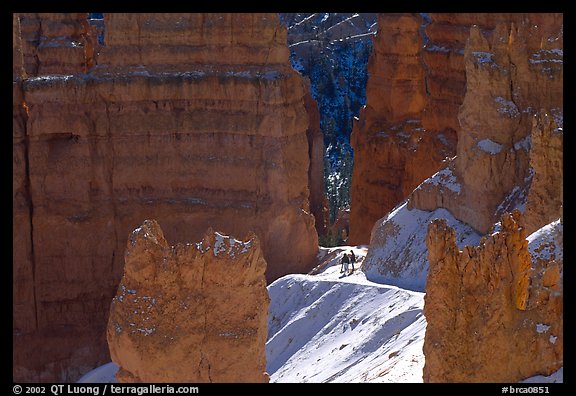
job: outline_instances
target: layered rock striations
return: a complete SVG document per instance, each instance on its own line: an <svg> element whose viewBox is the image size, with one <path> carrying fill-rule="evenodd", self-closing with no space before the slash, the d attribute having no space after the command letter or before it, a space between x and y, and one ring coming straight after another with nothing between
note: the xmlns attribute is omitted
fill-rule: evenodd
<svg viewBox="0 0 576 396"><path fill-rule="evenodd" d="M19 303L14 306L15 316L23 319L14 326L14 381L72 381L90 369L108 360L104 334L109 302L122 274L122 253L128 232L150 216L161 222L168 239L175 241L200 240L209 226L239 236L253 230L258 236L268 265L266 275L269 281L290 272L306 272L312 267L317 250L317 236L309 205L308 171L310 162L307 136L308 118L304 103L305 83L289 64L285 29L281 27L276 14L139 14L105 14L105 44L92 64L86 55L82 67L69 68L74 62L63 60L62 69L40 56L36 76L23 79L21 96L15 87L14 118L24 121L14 127L14 206L14 244L19 246L13 265ZM56 16L37 14L39 28L46 22L57 27ZM78 30L68 29L66 38L57 42L77 42ZM61 15L60 24L68 26L70 15Z"/></svg>
<svg viewBox="0 0 576 396"><path fill-rule="evenodd" d="M527 239L520 212L516 210L511 214L504 214L501 219L502 229L482 239L477 247L467 246L462 250L457 247L455 231L442 218L429 224L427 239L430 268L427 280L424 313L428 319L424 344L425 364L423 374L424 382L515 382L534 375L549 375L563 366L563 285L562 224L558 221L547 226Z"/></svg>
<svg viewBox="0 0 576 396"><path fill-rule="evenodd" d="M169 246L157 221L147 220L132 232L127 243L124 274L112 303L107 333L112 360L120 367L116 377L119 382L267 382L265 345L267 334L267 319L269 300L264 273L266 265L258 238L252 233L243 241L208 230L200 243Z"/></svg>
<svg viewBox="0 0 576 396"><path fill-rule="evenodd" d="M355 154L351 193L350 244L368 243L371 229L375 221L383 216L406 197L418 184L438 170L446 157L452 156L455 143L452 136L441 135L425 129L422 124L422 115L426 103L425 80L425 69L421 60L423 41L420 31L423 22L420 14L380 14L378 24L379 30L374 40L374 50L369 63L369 79L367 89L367 103L354 127L351 140Z"/></svg>
<svg viewBox="0 0 576 396"><path fill-rule="evenodd" d="M89 26L86 13L28 13L24 14L14 14L14 18L18 19L19 33L22 41L23 59L23 69L28 77L53 74L66 75L81 73L86 73L94 64L95 49L96 41L95 30Z"/></svg>
<svg viewBox="0 0 576 396"><path fill-rule="evenodd" d="M445 171L453 178L453 188L447 189L440 184L427 182L420 186L411 197L411 207L427 210L443 207L449 209L456 218L469 224L482 233L488 232L502 212L524 205L533 172L530 168L530 155L550 156L548 165L541 165L539 171L548 174L552 165L557 172L560 156L561 139L549 144L555 145L556 149L544 154L537 148L531 155L531 136L533 120L537 113L543 112L561 121L563 110L562 83L563 79L562 56L562 26L552 15L547 23L539 26L523 23L519 25L500 24L488 38L477 26L472 27L465 53L467 86L465 98L459 113L461 129L458 135L457 156ZM557 202L550 200L551 214L558 216ZM552 190L558 195L561 182L554 178ZM532 225L531 230L537 229L552 219L548 217L538 224ZM562 130L552 125L552 130L561 137ZM536 139L542 141L541 134L536 127ZM544 143L537 142L536 147Z"/></svg>

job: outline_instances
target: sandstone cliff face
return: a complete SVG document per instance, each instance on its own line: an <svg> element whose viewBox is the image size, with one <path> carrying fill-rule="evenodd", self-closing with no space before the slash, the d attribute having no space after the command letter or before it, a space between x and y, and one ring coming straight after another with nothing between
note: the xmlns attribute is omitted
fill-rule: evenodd
<svg viewBox="0 0 576 396"><path fill-rule="evenodd" d="M374 51L369 63L369 79L367 89L367 106L361 111L359 122L355 124L351 141L355 151L355 159L351 191L350 244L368 243L373 224L407 196L418 184L438 170L445 157L453 155L454 140L452 136L442 136L424 129L421 120L425 102L424 66L421 61L422 47L422 37L419 32L423 19L417 14L381 14L379 18L379 30L374 41Z"/></svg>
<svg viewBox="0 0 576 396"><path fill-rule="evenodd" d="M558 112L549 114L542 110L533 120L531 138L530 165L534 173L527 199L526 208L526 227L528 234L555 219L562 217L563 209L563 120L562 113Z"/></svg>
<svg viewBox="0 0 576 396"><path fill-rule="evenodd" d="M72 381L90 369L108 360L104 334L109 304L123 271L122 252L127 233L149 216L161 220L167 237L174 241L199 240L209 226L239 236L253 230L259 237L268 266L266 276L269 281L290 272L307 272L312 266L317 250L317 237L309 207L308 169L310 164L307 137L308 118L304 105L305 87L301 78L289 65L285 31L274 14L114 14L106 16L106 39L94 66L87 74L74 73L66 66L63 73L27 78L22 82L22 97L15 88L14 117L25 121L24 129L14 126L14 197L14 244L20 246L13 264L19 302L14 309L25 324L15 324L14 381ZM54 71L40 61L37 73ZM77 30L70 30L66 43L77 39ZM38 26L44 26L44 16L40 14ZM71 18L63 14L61 25ZM45 18L55 25L53 16Z"/></svg>
<svg viewBox="0 0 576 396"><path fill-rule="evenodd" d="M552 15L546 22L537 27L523 23L519 25L499 25L488 39L478 27L471 28L465 54L467 84L466 95L459 112L460 130L458 135L457 156L447 169L453 176L455 189L448 191L440 185L425 183L416 190L411 198L411 207L427 210L444 207L450 210L456 218L469 224L482 233L487 233L501 213L506 210L525 203L525 195L530 183L530 136L534 114L540 109L544 109L560 118L563 112L562 93L562 27ZM558 153L554 152L552 162L558 163ZM560 183L556 181L553 189L557 190ZM541 222L531 230L546 224ZM557 208L550 212L557 215Z"/></svg>
<svg viewBox="0 0 576 396"><path fill-rule="evenodd" d="M15 14L15 18L18 19L19 29L19 35L21 36L23 53L23 67L27 76L48 75L58 74L65 75L80 73L85 73L94 65L94 50L96 39L95 32L88 24L86 13L41 13L37 14L29 13L27 14Z"/></svg>
<svg viewBox="0 0 576 396"><path fill-rule="evenodd" d="M310 195L309 199L310 205L310 210L315 219L315 227L318 235L326 235L329 222L329 217L328 202L324 190L324 136L320 126L320 115L316 101L313 99L308 87L304 98L304 102L309 119L309 126L307 130L310 163L308 173L308 183L310 191Z"/></svg>
<svg viewBox="0 0 576 396"><path fill-rule="evenodd" d="M267 317L269 301L264 274L266 266L258 238L252 233L243 242L208 229L201 243L169 246L157 221L146 220L140 227L133 231L128 240L125 255L124 275L111 306L107 334L112 360L120 366L117 376L118 382L267 382L265 345L267 333Z"/></svg>
<svg viewBox="0 0 576 396"><path fill-rule="evenodd" d="M468 246L459 251L454 230L448 227L445 220L434 220L428 228L427 243L430 269L427 281L424 311L427 321L424 352L426 358L423 376L424 382L514 382L537 374L549 375L563 365L563 298L562 273L563 269L562 250L562 226L558 221L548 227L547 237L531 236L529 245L519 211L501 217L502 230L484 238L477 247Z"/></svg>
<svg viewBox="0 0 576 396"><path fill-rule="evenodd" d="M541 26L559 26L562 22L562 14L528 13L429 13L430 22L425 26L425 34L428 40L423 52L423 61L426 66L426 87L427 95L426 106L423 112L422 121L424 127L429 130L443 131L447 133L460 131L460 124L458 120L458 113L466 92L466 71L464 55L464 49L469 36L471 26L476 25L484 32L490 35L499 23L513 23L517 24L526 23Z"/></svg>

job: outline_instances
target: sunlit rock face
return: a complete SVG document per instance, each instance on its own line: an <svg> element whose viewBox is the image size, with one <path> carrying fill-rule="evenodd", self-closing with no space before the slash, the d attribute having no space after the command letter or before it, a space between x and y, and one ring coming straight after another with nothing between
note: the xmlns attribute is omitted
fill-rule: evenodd
<svg viewBox="0 0 576 396"><path fill-rule="evenodd" d="M105 14L104 45L97 45L92 31L79 14L16 14L13 22L14 56L13 199L14 249L14 381L73 381L92 368L109 361L105 333L109 305L122 275L125 237L147 217L160 221L167 239L176 242L200 240L209 226L231 235L245 235L251 230L258 236L267 264L267 281L291 272L306 272L312 268L319 245L309 202L310 154L307 133L310 118L305 108L306 84L289 63L285 28L279 23L277 14L133 14Z"/></svg>
<svg viewBox="0 0 576 396"><path fill-rule="evenodd" d="M169 245L158 223L152 220L147 220L130 234L126 248L124 274L111 305L107 336L112 360L120 367L116 377L119 382L267 382L265 349L269 300L264 273L266 268L258 238L251 233L244 242L208 229L201 243Z"/></svg>
<svg viewBox="0 0 576 396"><path fill-rule="evenodd" d="M481 239L479 246L467 246L461 251L456 244L456 234L443 219L433 220L428 229L427 242L430 267L427 280L424 310L427 322L424 345L425 363L423 374L423 382L515 382L534 375L550 375L563 365L563 227L559 220L544 227L527 238L520 214L517 210L511 214L504 214L501 219L501 230Z"/></svg>

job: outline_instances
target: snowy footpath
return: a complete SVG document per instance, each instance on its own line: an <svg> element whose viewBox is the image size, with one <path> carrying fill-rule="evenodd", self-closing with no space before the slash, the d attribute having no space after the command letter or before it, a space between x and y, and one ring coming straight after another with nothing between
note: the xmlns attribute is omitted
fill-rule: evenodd
<svg viewBox="0 0 576 396"><path fill-rule="evenodd" d="M271 300L268 326L267 357L267 369L271 377L271 382L422 382L422 370L424 363L422 348L426 324L422 311L424 294L368 281L360 268L367 248L339 247L322 251L326 258L315 275L288 275L277 280L268 287ZM346 275L341 272L340 260L344 252L349 252L353 249L357 259L356 270L352 275Z"/></svg>

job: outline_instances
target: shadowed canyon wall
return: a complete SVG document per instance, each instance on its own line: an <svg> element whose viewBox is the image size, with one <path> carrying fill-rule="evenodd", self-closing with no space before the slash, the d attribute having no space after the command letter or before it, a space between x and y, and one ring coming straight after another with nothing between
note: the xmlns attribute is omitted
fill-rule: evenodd
<svg viewBox="0 0 576 396"><path fill-rule="evenodd" d="M157 218L171 242L200 240L209 227L233 235L244 235L251 231L258 235L268 265L266 275L268 282L286 273L309 271L317 251L317 237L309 205L309 172L308 117L305 106L306 85L289 64L285 29L280 25L276 14L105 14L105 45L99 46L84 14L15 14L13 26L15 58L13 70L14 234L14 367L14 381L71 381L108 359L104 334L110 301L122 275L125 236L146 218Z"/></svg>
<svg viewBox="0 0 576 396"><path fill-rule="evenodd" d="M269 300L264 273L266 266L258 238L252 233L243 241L208 230L201 242L169 246L157 221L147 220L132 232L127 243L124 274L115 297L112 301L107 336L112 359L120 367L116 377L119 382L268 382L265 347L267 335L267 320Z"/></svg>
<svg viewBox="0 0 576 396"><path fill-rule="evenodd" d="M318 235L326 235L329 223L329 216L328 201L324 189L324 136L320 126L320 115L317 104L310 93L308 87L307 92L304 98L304 102L309 119L309 126L307 130L310 163L308 174L308 183L310 191L309 201L310 203L310 210L315 219L315 227Z"/></svg>

